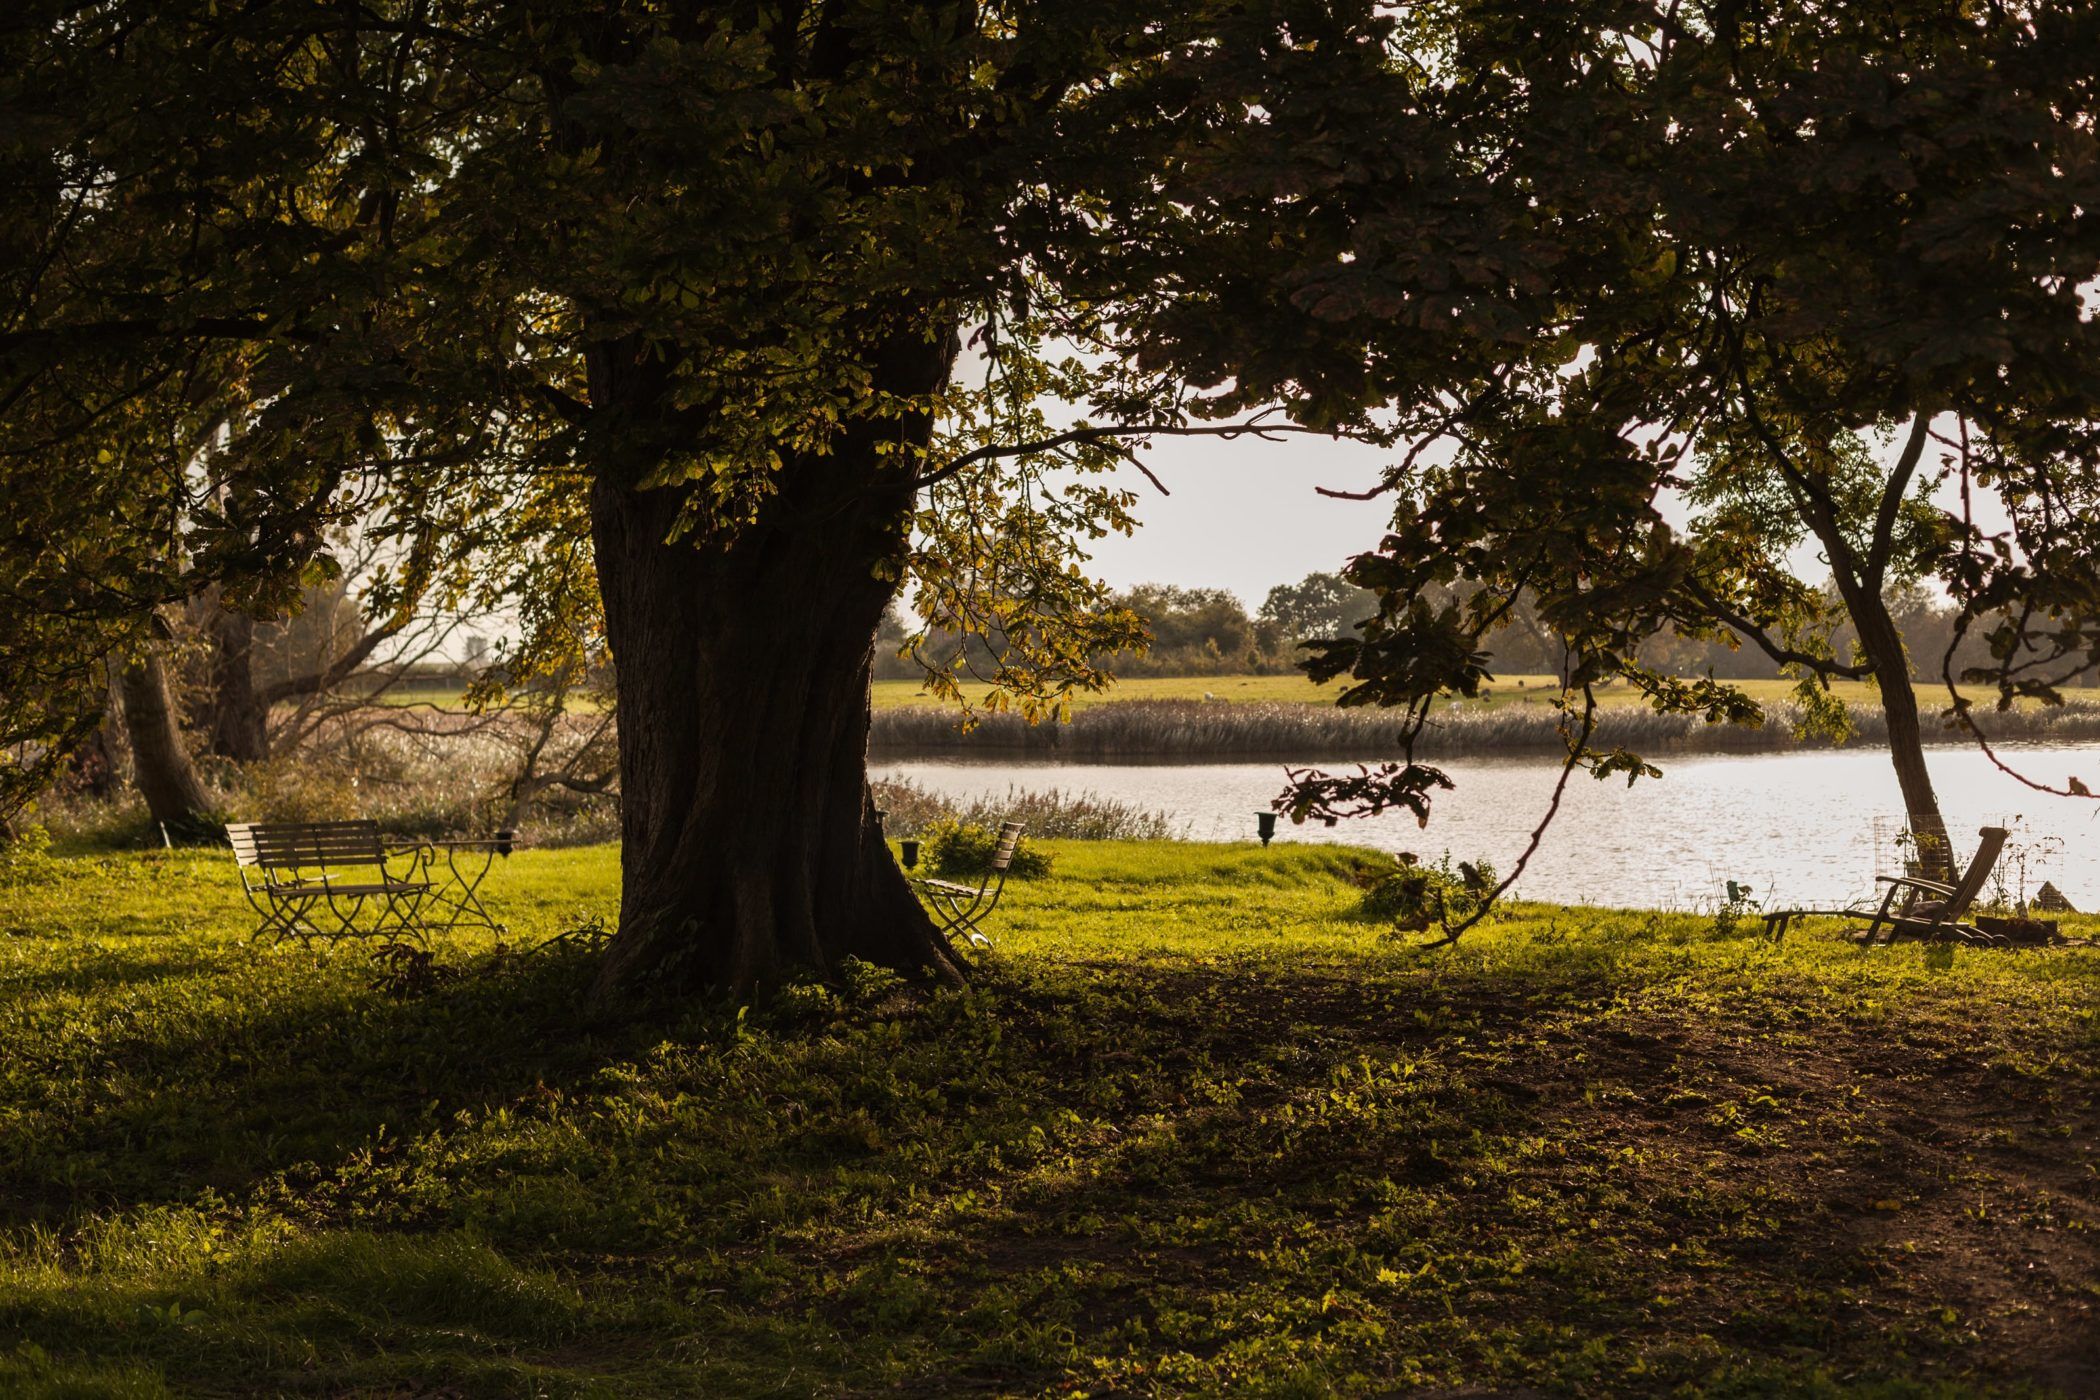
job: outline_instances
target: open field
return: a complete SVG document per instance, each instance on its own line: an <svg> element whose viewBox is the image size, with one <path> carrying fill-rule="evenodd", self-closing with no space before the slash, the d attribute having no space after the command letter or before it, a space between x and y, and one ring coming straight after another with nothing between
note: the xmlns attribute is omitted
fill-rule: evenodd
<svg viewBox="0 0 2100 1400"><path fill-rule="evenodd" d="M839 988L797 987L760 1006L663 1007L593 1020L576 1012L586 953L499 954L486 936L445 947L436 977L381 987L361 955L251 948L225 855L183 852L14 862L0 881L0 1394L1015 1395L1727 1394L1883 1397L2095 1393L2100 1373L2100 951L1858 950L1814 929L1774 949L1713 918L1524 907L1450 953L1419 953L1355 917L1354 853L1336 849L1053 843L1053 876L1014 887L974 994L921 993L868 970ZM613 904L617 861L602 847L521 853L491 883L522 947Z"/></svg>
<svg viewBox="0 0 2100 1400"><path fill-rule="evenodd" d="M1340 682L1319 686L1300 673L1277 675L1242 675L1123 678L1104 693L1075 695L1071 706L1076 710L1131 700L1213 700L1237 703L1291 703L1331 705L1344 687ZM1555 679L1544 675L1500 675L1481 698L1459 702L1467 707L1544 706L1550 704ZM877 680L872 686L872 700L877 710L909 706L936 706L945 703L926 693L918 680ZM447 685L419 685L389 690L378 703L393 705L430 705L443 709L459 708L463 691ZM1731 682L1765 705L1783 702L1792 695L1794 682L1776 679L1746 679ZM1871 682L1834 681L1832 691L1849 704L1879 705L1879 692ZM1640 695L1620 685L1599 691L1601 703L1614 706L1644 703ZM1919 683L1919 694L1928 708L1943 708L1944 689L1936 683ZM972 683L962 687L971 703L980 703L988 687ZM586 697L571 703L581 712L592 712ZM1989 698L1981 690L1973 692L1980 701Z"/></svg>
<svg viewBox="0 0 2100 1400"><path fill-rule="evenodd" d="M1332 704L1344 686L1339 682L1319 687L1301 674L1263 676L1211 676L1121 679L1105 692L1074 697L1073 708L1077 711L1104 704L1136 700L1213 700L1236 702ZM1459 702L1469 708L1494 708L1517 705L1545 707L1551 704L1555 679L1544 675L1500 675L1479 699ZM872 694L876 709L943 703L926 694L915 680L876 681ZM1795 682L1778 679L1749 679L1730 682L1766 706L1786 702L1792 695ZM1833 692L1848 704L1879 706L1879 690L1870 682L1834 681ZM1612 706L1644 704L1643 698L1627 687L1615 686L1599 691L1600 702ZM1919 683L1921 702L1934 711L1944 708L1944 688L1936 683ZM974 703L986 693L984 686L964 686L965 695ZM1989 698L1980 690L1973 692L1980 702Z"/></svg>

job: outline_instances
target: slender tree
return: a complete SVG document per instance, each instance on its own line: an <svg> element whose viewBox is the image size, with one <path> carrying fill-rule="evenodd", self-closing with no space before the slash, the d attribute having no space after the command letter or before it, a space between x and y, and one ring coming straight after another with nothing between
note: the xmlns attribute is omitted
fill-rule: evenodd
<svg viewBox="0 0 2100 1400"><path fill-rule="evenodd" d="M1948 673L1950 722L1989 732L1957 680L2044 702L2100 659L2100 338L2087 301L2100 261L2100 151L2092 118L2100 17L2090 5L1695 3L1445 7L1419 61L1469 76L1482 95L1444 146L1412 139L1414 111L1366 109L1348 135L1280 113L1209 201L1184 197L1198 251L1182 296L1149 319L1152 360L1211 360L1227 401L1292 403L1303 422L1392 426L1408 443L1382 485L1399 503L1390 535L1348 572L1383 600L1365 634L1326 644L1311 671L1353 680L1343 702L1407 706L1419 730L1437 696L1474 693L1487 676L1496 633L1528 600L1565 645L1571 772L1651 773L1639 756L1591 748L1590 687L1623 677L1659 708L1751 723L1758 709L1739 688L1643 666L1642 643L1666 633L1756 647L1800 678L1813 723L1842 724L1826 688L1831 677L1872 677L1882 690L1898 784L1928 857L1945 861L1945 830L1925 762L1911 672L1888 600L1927 579L1958 608L1956 633L1989 630L1991 661L1957 676L1952 654L1917 660ZM1376 774L1308 780L1293 800L1300 817L1405 807L1424 817L1446 776L1404 758ZM1836 606L1792 572L1798 546L1819 552L1835 583ZM1189 318L1192 297L1242 309L1227 326ZM1302 216L1279 234L1260 206L1288 199ZM1849 620L1857 654L1837 656L1829 638ZM1286 358L1276 328L1303 312Z"/></svg>
<svg viewBox="0 0 2100 1400"><path fill-rule="evenodd" d="M151 817L171 838L199 836L213 830L212 800L196 770L182 729L180 709L172 694L164 660L157 650L146 649L123 667L119 684L126 731L132 751L135 783Z"/></svg>

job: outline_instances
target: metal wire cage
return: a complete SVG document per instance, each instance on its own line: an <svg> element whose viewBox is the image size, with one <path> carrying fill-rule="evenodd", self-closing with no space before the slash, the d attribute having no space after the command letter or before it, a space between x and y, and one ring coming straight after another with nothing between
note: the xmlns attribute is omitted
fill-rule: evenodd
<svg viewBox="0 0 2100 1400"><path fill-rule="evenodd" d="M1979 820L1949 820L1945 823L1951 847L1947 864L1958 871L1966 864L1974 849L1976 829L1985 825L2003 827L2010 834L1977 900L1980 907L2024 914L2044 883L2050 882L2065 845L2061 837L2038 835L2020 814L2003 814ZM1876 878L1924 874L1929 857L1910 817L1884 813L1873 818Z"/></svg>

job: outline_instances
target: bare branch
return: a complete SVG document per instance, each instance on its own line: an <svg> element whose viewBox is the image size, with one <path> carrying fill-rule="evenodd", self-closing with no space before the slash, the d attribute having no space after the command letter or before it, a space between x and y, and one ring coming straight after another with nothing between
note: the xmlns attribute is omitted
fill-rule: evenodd
<svg viewBox="0 0 2100 1400"><path fill-rule="evenodd" d="M988 444L975 449L916 479L913 486L922 487L942 481L987 461L1038 454L1064 447L1118 438L1167 437L1213 437L1230 440L1249 435L1274 442L1280 435L1304 435L1339 439L1347 435L1290 424L1263 425L1258 418L1231 425L1191 426L1124 424L1091 426L1072 429L1049 437L1015 444Z"/></svg>
<svg viewBox="0 0 2100 1400"><path fill-rule="evenodd" d="M1863 582L1870 590L1879 591L1885 578L1895 530L1905 495L1929 437L1931 414L1921 411L1914 420L1910 435L1886 484L1878 510Z"/></svg>
<svg viewBox="0 0 2100 1400"><path fill-rule="evenodd" d="M1514 885L1535 854L1561 806L1570 778L1588 751L1588 745L1595 732L1597 705L1592 688L1586 683L1583 688L1585 703L1579 732L1569 744L1568 752L1545 813L1530 835L1529 841L1508 875L1485 897L1471 914L1456 925L1445 924L1444 936L1421 946L1426 949L1450 946L1485 917Z"/></svg>
<svg viewBox="0 0 2100 1400"><path fill-rule="evenodd" d="M258 699L266 705L275 705L298 696L319 694L333 689L347 679L382 645L404 631L410 619L403 617L367 633L322 670L282 680L259 690Z"/></svg>
<svg viewBox="0 0 2100 1400"><path fill-rule="evenodd" d="M1771 638L1765 629L1746 616L1727 606L1715 595L1697 583L1690 583L1685 589L1699 607L1755 644L1777 663L1801 666L1822 675L1857 680L1865 679L1873 674L1872 665L1847 665L1827 657L1821 657L1784 646Z"/></svg>

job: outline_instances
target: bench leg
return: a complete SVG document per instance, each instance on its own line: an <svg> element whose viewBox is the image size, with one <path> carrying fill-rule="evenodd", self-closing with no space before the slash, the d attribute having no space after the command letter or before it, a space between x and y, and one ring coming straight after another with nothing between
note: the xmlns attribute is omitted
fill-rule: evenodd
<svg viewBox="0 0 2100 1400"><path fill-rule="evenodd" d="M982 894L966 904L957 897L928 891L928 902L936 907L931 910L942 934L949 937L960 936L974 947L989 949L992 945L990 939L975 927L985 911L977 907L982 903Z"/></svg>
<svg viewBox="0 0 2100 1400"><path fill-rule="evenodd" d="M280 943L287 937L297 938L303 945L310 945L315 938L326 938L328 934L311 918L311 910L320 897L316 891L273 896L273 901L281 911L280 925L282 932L276 941Z"/></svg>
<svg viewBox="0 0 2100 1400"><path fill-rule="evenodd" d="M259 920L250 937L251 943L270 937L273 944L281 942L294 931L274 897L264 894L259 898L256 890L248 887L244 881L244 894Z"/></svg>
<svg viewBox="0 0 2100 1400"><path fill-rule="evenodd" d="M1898 886L1891 886L1885 894L1882 904L1870 923L1866 937L1861 942L1866 946L1871 946L1877 942L1877 936L1881 928L1886 924L1889 929L1889 941L1893 941L1896 929L1895 917L1891 913L1891 909L1900 891Z"/></svg>
<svg viewBox="0 0 2100 1400"><path fill-rule="evenodd" d="M427 892L404 891L383 896L384 905L373 930L374 936L384 934L388 936L404 935L426 948L425 927L420 917L423 902L428 897Z"/></svg>

